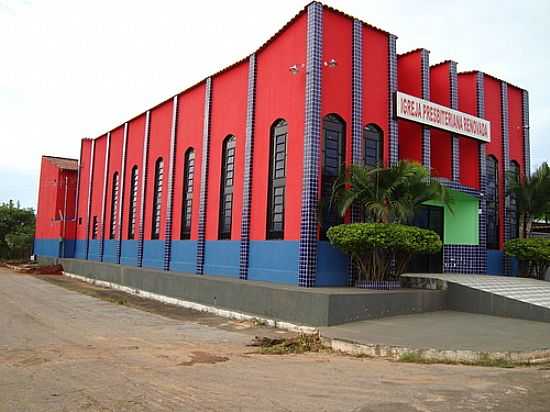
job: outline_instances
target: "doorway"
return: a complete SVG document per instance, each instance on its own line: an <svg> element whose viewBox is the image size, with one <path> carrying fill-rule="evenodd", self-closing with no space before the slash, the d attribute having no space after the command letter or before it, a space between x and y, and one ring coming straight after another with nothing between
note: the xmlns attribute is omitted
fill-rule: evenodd
<svg viewBox="0 0 550 412"><path fill-rule="evenodd" d="M443 207L431 206L423 206L416 214L413 220L413 225L420 228L432 230L437 233L443 242L444 230L444 212ZM442 273L443 269L443 249L439 252L431 255L418 255L413 258L409 264L408 271L412 273Z"/></svg>

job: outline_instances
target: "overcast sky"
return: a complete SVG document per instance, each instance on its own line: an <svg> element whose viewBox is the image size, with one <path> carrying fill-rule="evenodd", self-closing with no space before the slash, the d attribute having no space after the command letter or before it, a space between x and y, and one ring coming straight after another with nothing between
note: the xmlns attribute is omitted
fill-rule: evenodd
<svg viewBox="0 0 550 412"><path fill-rule="evenodd" d="M0 0L0 202L18 198L24 206L35 206L41 154L78 158L81 137L95 137L229 64L251 53L299 11L308 2L297 0L258 1L233 0L229 1L156 1ZM457 60L459 71L480 69L530 91L532 161L534 165L550 158L550 60L548 50L550 35L550 1L455 1L327 0L328 4L397 35L398 53L420 47L429 48L431 64L447 59Z"/></svg>

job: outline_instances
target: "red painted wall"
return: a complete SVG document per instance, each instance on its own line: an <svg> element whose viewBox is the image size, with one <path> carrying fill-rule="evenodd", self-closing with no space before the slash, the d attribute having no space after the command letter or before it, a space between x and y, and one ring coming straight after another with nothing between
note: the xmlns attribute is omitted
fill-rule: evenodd
<svg viewBox="0 0 550 412"><path fill-rule="evenodd" d="M289 71L289 67L295 64L300 65L306 63L306 31L307 15L304 13L296 19L294 23L286 28L265 48L257 52L256 111L254 134L254 157L253 162L250 237L251 240L266 240L266 226L269 162L270 127L277 119L284 118L288 123L285 216L284 240L298 240L300 235L300 216L302 184L304 120L305 74L303 69L293 76Z"/></svg>
<svg viewBox="0 0 550 412"><path fill-rule="evenodd" d="M74 239L74 232L75 222L71 221L75 216L75 205L77 174L77 170L67 170L61 169L46 157L42 157L41 164L37 210L35 235L37 239L56 239L60 237L67 239ZM64 225L59 214L64 212L67 220ZM67 202L65 208L65 194ZM64 191L67 185L67 192Z"/></svg>
<svg viewBox="0 0 550 412"><path fill-rule="evenodd" d="M477 140L461 136L459 141L460 159L460 182L464 185L478 189L480 188L479 173L479 154L480 144ZM459 110L468 113L477 117L477 100L476 77L475 73L460 73L458 77Z"/></svg>
<svg viewBox="0 0 550 412"><path fill-rule="evenodd" d="M503 248L504 238L504 181L505 177L504 173L501 125L501 118L502 114L501 105L501 85L500 81L486 75L484 77L485 99L485 107L486 117L491 123L491 142L487 144L486 154L495 156L498 162L499 174L499 228L500 248Z"/></svg>
<svg viewBox="0 0 550 412"><path fill-rule="evenodd" d="M88 195L90 180L89 175L91 164L90 160L92 141L91 139L81 139L81 149L80 168L78 206L78 220L76 232L76 239L83 240L87 239L87 215Z"/></svg>
<svg viewBox="0 0 550 412"><path fill-rule="evenodd" d="M198 237L199 204L200 184L200 174L202 158L202 144L205 84L201 84L191 89L186 91L179 96L178 109L178 117L175 174L174 191L173 224L173 230L172 239L176 240L180 239L183 195L184 163L185 152L191 147L195 152L195 168L193 186L192 215L191 230L191 239L195 241Z"/></svg>
<svg viewBox="0 0 550 412"><path fill-rule="evenodd" d="M120 197L121 177L122 157L123 135L124 126L121 126L111 132L110 152L109 159L108 174L106 198L105 233L105 239L109 239L111 220L112 190L114 172L118 173L119 179L119 208L120 206ZM115 221L118 220L118 210L117 215ZM115 232L115 238L117 238L117 232ZM115 230L118 231L118 226Z"/></svg>
<svg viewBox="0 0 550 412"><path fill-rule="evenodd" d="M523 125L522 100L522 90L510 85L508 87L508 97L509 103L508 107L509 111L509 133L510 161L516 161L520 166L521 175L525 174L524 148L523 133Z"/></svg>
<svg viewBox="0 0 550 412"><path fill-rule="evenodd" d="M398 63L398 90L411 95L422 98L422 77L421 73L422 67L422 52L419 50L413 52L398 56L397 65ZM413 160L422 163L422 126L416 123L400 119L398 120L399 140L399 159Z"/></svg>
<svg viewBox="0 0 550 412"><path fill-rule="evenodd" d="M384 136L384 145L383 152L385 165L389 165L389 117L388 113L389 109L389 84L388 61L388 34L375 29L369 26L363 25L363 117L364 125L371 123L378 125L383 130Z"/></svg>
<svg viewBox="0 0 550 412"><path fill-rule="evenodd" d="M90 218L89 237L92 238L93 229L92 224L93 220L93 216L97 216L98 226L99 224L98 239L101 239L101 218L102 200L104 184L103 183L105 160L107 136L104 135L96 139L95 146L92 192L91 197L91 209Z"/></svg>
<svg viewBox="0 0 550 412"><path fill-rule="evenodd" d="M138 189L136 215L136 235L135 239L137 239L137 222L139 222L139 205L141 201L141 180L142 170L143 145L145 122L145 115L142 115L129 121L128 130L127 155L125 174L125 178L122 221L122 239L127 241L128 237L129 214L128 214L130 201L131 185L131 171L134 166L138 165Z"/></svg>
<svg viewBox="0 0 550 412"><path fill-rule="evenodd" d="M431 163L432 175L452 179L452 137L450 133L435 128L431 128L430 143ZM430 100L437 103L451 108L451 95L450 72L451 66L449 62L430 67Z"/></svg>
<svg viewBox="0 0 550 412"><path fill-rule="evenodd" d="M145 200L144 223L144 240L151 240L153 203L155 176L155 168L157 159L162 157L164 169L161 202L161 215L160 234L159 239L164 239L165 232L168 180L169 163L170 139L172 116L172 98L157 106L151 110L151 118L149 148L147 168L147 183Z"/></svg>
<svg viewBox="0 0 550 412"><path fill-rule="evenodd" d="M222 150L223 142L227 136L232 135L236 137L235 164L232 214L231 237L232 241L240 239L242 203L242 193L244 162L247 95L248 63L244 62L214 77L212 81L210 145L208 171L208 199L206 211L206 240L218 240L220 198L220 186L222 163ZM258 148L265 151L269 146Z"/></svg>

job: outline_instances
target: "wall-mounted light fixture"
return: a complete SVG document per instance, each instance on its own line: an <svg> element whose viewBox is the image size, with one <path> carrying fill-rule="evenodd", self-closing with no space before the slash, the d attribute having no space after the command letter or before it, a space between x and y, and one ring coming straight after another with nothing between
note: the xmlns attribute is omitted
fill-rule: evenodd
<svg viewBox="0 0 550 412"><path fill-rule="evenodd" d="M333 58L328 61L326 61L323 63L325 67L331 68L335 68L337 65L337 61Z"/></svg>

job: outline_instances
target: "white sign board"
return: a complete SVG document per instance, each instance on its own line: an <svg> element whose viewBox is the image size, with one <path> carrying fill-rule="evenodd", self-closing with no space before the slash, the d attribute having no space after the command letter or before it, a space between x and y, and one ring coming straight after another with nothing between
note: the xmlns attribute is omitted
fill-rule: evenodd
<svg viewBox="0 0 550 412"><path fill-rule="evenodd" d="M423 99L400 92L396 92L397 106L397 117L420 123L461 135L471 137L486 142L490 142L490 122L486 120Z"/></svg>

